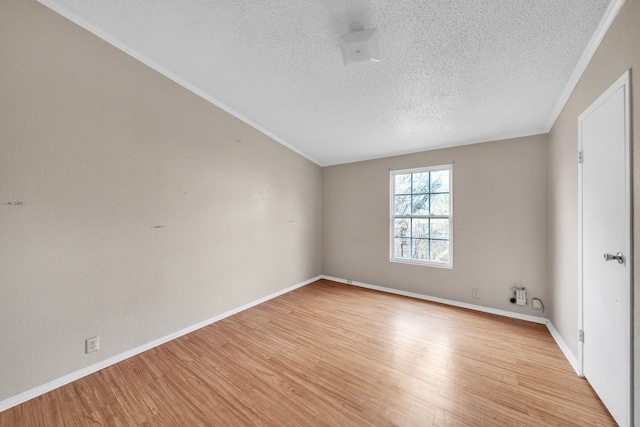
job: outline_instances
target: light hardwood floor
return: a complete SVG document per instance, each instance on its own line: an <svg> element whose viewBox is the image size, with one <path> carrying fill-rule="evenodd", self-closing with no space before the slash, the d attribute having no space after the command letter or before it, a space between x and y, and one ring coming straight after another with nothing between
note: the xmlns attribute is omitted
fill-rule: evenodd
<svg viewBox="0 0 640 427"><path fill-rule="evenodd" d="M578 378L544 326L321 280L223 320L0 413L0 426L88 426L92 425L137 426L261 425L268 426L392 426L429 426L466 425L471 426L616 425L585 379Z"/></svg>

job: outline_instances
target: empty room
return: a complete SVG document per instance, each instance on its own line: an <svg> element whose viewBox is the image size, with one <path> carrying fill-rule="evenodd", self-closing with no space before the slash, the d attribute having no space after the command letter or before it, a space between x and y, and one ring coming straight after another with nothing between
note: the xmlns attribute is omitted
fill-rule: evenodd
<svg viewBox="0 0 640 427"><path fill-rule="evenodd" d="M632 142L640 136L638 68L640 64L640 0L492 1L194 1L0 0L0 426L128 426L263 425L267 426L640 425L635 309L639 231L634 228L640 183L640 157Z"/></svg>

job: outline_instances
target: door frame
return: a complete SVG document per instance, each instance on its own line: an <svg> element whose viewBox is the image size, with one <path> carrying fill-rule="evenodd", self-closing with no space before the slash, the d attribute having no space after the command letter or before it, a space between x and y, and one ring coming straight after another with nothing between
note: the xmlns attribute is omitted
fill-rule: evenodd
<svg viewBox="0 0 640 427"><path fill-rule="evenodd" d="M582 121L596 109L604 103L610 96L622 87L624 91L625 112L624 147L626 157L625 162L625 178L626 182L625 201L625 223L629 230L629 239L626 248L620 248L624 253L629 273L628 280L628 333L629 339L628 343L629 363L625 370L630 380L630 386L628 397L629 417L632 417L633 403L633 378L631 378L633 370L633 242L632 192L633 188L632 174L631 127L631 107L630 96L631 70L627 70L578 117L578 144L579 156L582 156ZM583 171L581 160L578 169L578 292L579 300L578 309L579 323L579 333L583 331L584 321L583 305L584 301L583 296L584 279L583 274ZM580 340L578 344L578 375L584 378L584 341Z"/></svg>

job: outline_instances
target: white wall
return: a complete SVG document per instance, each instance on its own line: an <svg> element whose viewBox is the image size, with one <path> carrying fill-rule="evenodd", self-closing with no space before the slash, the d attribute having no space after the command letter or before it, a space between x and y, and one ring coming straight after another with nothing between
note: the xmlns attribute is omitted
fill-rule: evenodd
<svg viewBox="0 0 640 427"><path fill-rule="evenodd" d="M519 307L510 303L511 289L515 284L527 287L530 297L540 297L547 305L546 258L547 211L546 179L547 143L544 135L465 146L323 168L323 271L326 275L499 309L540 316L542 312L533 310L531 306ZM394 170L453 163L453 177L454 245L453 270L395 263L389 262L389 171ZM472 288L479 288L481 297L477 299L471 297Z"/></svg>
<svg viewBox="0 0 640 427"><path fill-rule="evenodd" d="M19 393L321 274L321 172L320 168L32 0L3 0L0 7L0 401ZM100 334L101 350L85 356L84 339Z"/></svg>

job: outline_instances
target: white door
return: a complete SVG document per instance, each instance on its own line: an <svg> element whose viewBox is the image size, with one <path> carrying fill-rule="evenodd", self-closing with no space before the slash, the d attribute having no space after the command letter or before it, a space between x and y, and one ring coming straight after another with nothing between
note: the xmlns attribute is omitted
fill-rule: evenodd
<svg viewBox="0 0 640 427"><path fill-rule="evenodd" d="M583 373L619 425L631 426L632 400L631 368L632 364L631 269L633 260L631 252L631 208L629 72L627 72L579 117L579 141L582 160L580 169L581 241L582 321L583 338L581 355Z"/></svg>

